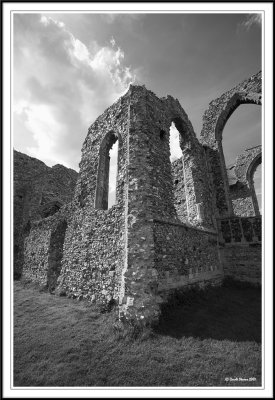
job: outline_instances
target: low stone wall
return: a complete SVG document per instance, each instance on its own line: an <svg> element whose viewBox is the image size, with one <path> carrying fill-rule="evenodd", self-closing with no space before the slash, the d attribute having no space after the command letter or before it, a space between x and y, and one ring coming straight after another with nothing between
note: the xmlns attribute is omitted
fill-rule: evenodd
<svg viewBox="0 0 275 400"><path fill-rule="evenodd" d="M261 227L262 221L260 216L255 217L233 217L220 219L218 220L219 232L219 239L220 253L225 277L228 276L237 280L249 282L257 284L261 284L261 270L262 272L261 261L262 250L261 241Z"/></svg>
<svg viewBox="0 0 275 400"><path fill-rule="evenodd" d="M236 280L248 282L255 284L261 284L261 279L262 267L261 269L262 248L261 243L254 243L248 244L234 244L226 245L220 249L221 258L223 263L223 268L225 277L230 277Z"/></svg>
<svg viewBox="0 0 275 400"><path fill-rule="evenodd" d="M217 220L219 229L219 241L226 244L231 243L254 243L261 242L261 231L262 221L260 216L256 217L239 217L235 217L225 218Z"/></svg>
<svg viewBox="0 0 275 400"><path fill-rule="evenodd" d="M220 284L223 274L219 260L219 256L217 242L217 234L211 231L199 229L180 224L172 223L166 221L154 220L155 256L155 267L158 273L158 293L166 293L176 288L193 286L194 284L202 287L208 284Z"/></svg>
<svg viewBox="0 0 275 400"><path fill-rule="evenodd" d="M21 276L22 270L24 263L24 242L29 233L30 223L44 218L54 214L64 205L69 203L72 199L78 174L73 170L58 164L52 167L49 167L39 160L14 150L13 154L14 164L13 174L14 176L14 209L14 277L18 280Z"/></svg>
<svg viewBox="0 0 275 400"><path fill-rule="evenodd" d="M48 287L50 291L55 288L58 276L59 276L61 268L61 260L63 256L63 246L67 223L67 208L65 207L54 215L43 220L30 223L30 234L26 237L24 245L24 262L22 275L23 279L33 281L41 286Z"/></svg>

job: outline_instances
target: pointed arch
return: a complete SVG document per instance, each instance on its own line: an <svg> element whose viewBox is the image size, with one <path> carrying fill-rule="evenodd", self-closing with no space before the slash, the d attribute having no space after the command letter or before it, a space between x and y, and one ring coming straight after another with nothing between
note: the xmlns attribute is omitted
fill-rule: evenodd
<svg viewBox="0 0 275 400"><path fill-rule="evenodd" d="M119 134L112 131L109 131L105 136L101 143L99 151L99 156L97 176L96 190L95 201L95 208L98 209L107 210L108 208L109 182L110 166L110 151L113 145L118 141L118 154L122 144L121 138ZM119 164L119 156L117 162ZM117 169L117 175L118 173L118 167Z"/></svg>

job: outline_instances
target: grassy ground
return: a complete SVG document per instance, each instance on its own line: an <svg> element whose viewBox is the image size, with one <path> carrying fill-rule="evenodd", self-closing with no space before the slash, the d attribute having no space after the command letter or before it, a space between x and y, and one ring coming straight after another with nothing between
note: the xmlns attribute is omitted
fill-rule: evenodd
<svg viewBox="0 0 275 400"><path fill-rule="evenodd" d="M114 328L115 312L100 314L95 306L42 292L16 281L14 287L14 386L124 386L256 386L261 386L261 324L260 289L245 287L223 287L210 290L206 293L189 292L189 296L163 309L163 314L159 324L153 331L146 330L137 335L131 330L122 331ZM250 381L238 381L234 378L254 379ZM232 379L225 382L225 378Z"/></svg>

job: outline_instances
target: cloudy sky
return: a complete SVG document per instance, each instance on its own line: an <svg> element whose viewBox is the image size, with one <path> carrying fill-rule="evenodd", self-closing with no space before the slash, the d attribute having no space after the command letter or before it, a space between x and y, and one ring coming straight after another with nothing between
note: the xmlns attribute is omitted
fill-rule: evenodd
<svg viewBox="0 0 275 400"><path fill-rule="evenodd" d="M140 82L159 96L171 95L179 100L189 117L198 136L201 130L203 113L211 100L261 69L261 19L259 14L152 14L32 13L15 13L13 23L13 136L15 149L40 159L50 166L60 163L77 170L81 154L81 147L90 124L110 105L125 92L130 82ZM261 143L261 108L254 105L242 105L233 114L224 129L224 149L227 163L232 163L243 150ZM174 129L172 144L173 157L177 156L176 143L176 133Z"/></svg>

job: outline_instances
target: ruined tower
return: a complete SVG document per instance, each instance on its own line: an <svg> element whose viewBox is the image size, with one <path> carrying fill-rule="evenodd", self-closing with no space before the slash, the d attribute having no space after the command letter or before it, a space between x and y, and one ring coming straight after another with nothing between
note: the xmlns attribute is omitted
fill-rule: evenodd
<svg viewBox="0 0 275 400"><path fill-rule="evenodd" d="M222 129L228 118L238 105L247 102L260 103L260 72L211 103L204 116L200 141L196 136L191 123L178 101L172 97L160 98L142 85L131 85L126 93L103 113L90 127L82 148L82 154L76 187L72 201L59 209L56 213L32 224L25 245L23 276L47 286L57 293L106 305L118 304L119 319L151 323L159 318L161 306L176 290L184 290L195 285L201 287L220 284L225 276L256 282L261 280L260 256L261 252L260 216L251 211L248 218L238 211L245 195L254 201L250 181L243 178L246 170L255 166L254 155L259 159L260 150L249 151L247 169L242 163L236 164L237 179L246 191L236 193L236 188L230 188L222 150ZM108 202L109 168L109 151L116 141L118 145L116 192L116 203L110 208ZM181 158L170 163L169 130L173 122L180 135ZM239 255L244 261L238 262Z"/></svg>
<svg viewBox="0 0 275 400"><path fill-rule="evenodd" d="M170 96L161 99L143 86L131 85L127 93L101 115L90 128L82 149L79 177L77 184L73 203L74 211L68 223L59 287L93 300L103 302L115 300L120 304L120 315L129 318L151 319L158 316L160 303L169 289L186 284L188 280L203 272L213 275L213 280L217 279L218 260L216 242L216 235L213 229L213 215L211 197L207 178L204 151L195 135L193 128L179 102ZM186 204L185 226L180 219L174 204L174 183L170 159L169 140L169 129L173 121L180 133L180 143L182 150L181 169L179 174L183 176ZM109 149L118 140L118 166L116 196L116 204L108 210ZM189 264L188 255L192 246L201 252L198 261ZM203 258L207 248L207 255L201 268L199 259Z"/></svg>

